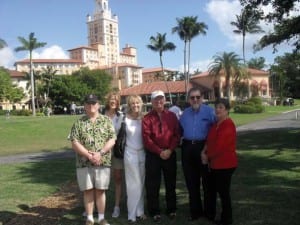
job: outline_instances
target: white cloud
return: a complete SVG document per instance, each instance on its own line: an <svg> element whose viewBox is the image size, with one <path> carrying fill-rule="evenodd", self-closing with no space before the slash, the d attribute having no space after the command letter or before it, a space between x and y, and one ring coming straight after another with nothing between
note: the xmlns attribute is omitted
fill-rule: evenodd
<svg viewBox="0 0 300 225"><path fill-rule="evenodd" d="M0 50L0 66L2 66L9 69L14 69L13 66L14 63L16 59L14 55L14 51L8 47L6 47Z"/></svg>
<svg viewBox="0 0 300 225"><path fill-rule="evenodd" d="M204 72L208 70L208 68L209 64L213 61L211 59L208 59L204 60L200 60L191 62L190 67L190 73L193 73L198 70L202 72ZM174 69L177 70L181 72L185 71L184 70L184 65L180 65L179 68Z"/></svg>
<svg viewBox="0 0 300 225"><path fill-rule="evenodd" d="M69 57L61 47L56 45L54 45L44 49L39 53L37 51L33 51L33 58L38 59L68 59Z"/></svg>
<svg viewBox="0 0 300 225"><path fill-rule="evenodd" d="M205 59L207 60L202 60L194 62L191 63L191 65L190 72L192 73L197 70L202 71L200 72L204 72L208 70L208 68L209 64L213 61L210 59Z"/></svg>
<svg viewBox="0 0 300 225"><path fill-rule="evenodd" d="M69 57L61 47L56 45L54 45L44 49L40 52L36 50L34 50L32 54L34 59L68 59ZM18 57L14 54L18 54L11 49L12 48L6 47L0 50L0 66L11 69L15 69L13 65L17 61L22 60L25 58L29 58L29 53L27 52L23 52L27 55L24 57Z"/></svg>
<svg viewBox="0 0 300 225"><path fill-rule="evenodd" d="M230 24L232 21L236 21L236 15L239 15L241 11L240 1L236 0L231 1L229 0L211 0L206 6L206 11L210 16L212 20L216 22L219 29L230 41L226 44L229 46L236 49L241 49L242 41L242 35L233 33L235 27ZM246 34L245 47L246 49L252 51L253 44L255 44L265 33L262 33L258 34ZM260 25L261 27L266 33L270 31L272 25L261 22ZM268 6L263 8L264 11L269 11L272 9Z"/></svg>

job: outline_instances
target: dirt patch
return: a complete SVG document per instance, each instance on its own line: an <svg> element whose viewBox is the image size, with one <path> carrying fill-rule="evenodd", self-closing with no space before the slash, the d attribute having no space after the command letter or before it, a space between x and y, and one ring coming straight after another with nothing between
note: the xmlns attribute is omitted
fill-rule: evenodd
<svg viewBox="0 0 300 225"><path fill-rule="evenodd" d="M26 209L15 217L6 223L4 225L23 225L27 224L34 225L60 225L60 219L66 214L73 209L79 206L82 202L80 197L81 195L79 191L76 183L68 183L61 188L61 190L51 196L46 198L39 202L36 206Z"/></svg>

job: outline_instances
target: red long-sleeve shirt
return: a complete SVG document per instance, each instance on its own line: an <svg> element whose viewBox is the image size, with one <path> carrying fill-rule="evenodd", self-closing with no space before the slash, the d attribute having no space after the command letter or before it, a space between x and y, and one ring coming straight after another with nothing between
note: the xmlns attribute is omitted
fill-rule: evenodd
<svg viewBox="0 0 300 225"><path fill-rule="evenodd" d="M236 128L232 120L228 118L218 125L214 124L209 131L206 142L207 147L206 152L209 162L211 169L221 169L232 168L237 167L238 161L236 151Z"/></svg>
<svg viewBox="0 0 300 225"><path fill-rule="evenodd" d="M145 149L151 152L159 155L165 149L169 149L173 152L178 145L180 140L180 132L178 119L177 119L175 114L167 110L161 112L161 119L156 111L152 110L148 114L144 116L142 123L142 133Z"/></svg>

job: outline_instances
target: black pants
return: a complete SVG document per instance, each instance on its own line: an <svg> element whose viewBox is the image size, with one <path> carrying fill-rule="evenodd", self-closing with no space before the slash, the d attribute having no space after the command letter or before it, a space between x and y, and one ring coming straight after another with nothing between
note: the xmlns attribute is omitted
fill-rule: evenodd
<svg viewBox="0 0 300 225"><path fill-rule="evenodd" d="M216 214L216 205L217 195L218 193L221 201L222 210L221 213L221 220L222 224L232 224L232 208L231 203L230 188L232 175L235 170L235 168L232 168L228 169L211 169L209 173L209 202L208 213L211 218L215 218Z"/></svg>
<svg viewBox="0 0 300 225"><path fill-rule="evenodd" d="M207 179L208 171L207 165L203 165L201 159L201 152L205 143L204 141L199 143L194 144L190 143L183 142L182 147L182 165L185 179L189 195L189 199L190 213L192 219L196 219L206 214L207 202L208 187L208 183ZM201 184L202 183L203 194L204 202L202 206L201 198Z"/></svg>
<svg viewBox="0 0 300 225"><path fill-rule="evenodd" d="M159 156L148 151L146 151L146 161L145 165L146 169L145 182L146 193L148 213L152 216L160 214L159 198L159 194L161 183L161 176L163 175L165 186L165 195L167 210L168 214L176 211L176 175L177 171L176 156L176 152L173 152L168 160L162 160Z"/></svg>

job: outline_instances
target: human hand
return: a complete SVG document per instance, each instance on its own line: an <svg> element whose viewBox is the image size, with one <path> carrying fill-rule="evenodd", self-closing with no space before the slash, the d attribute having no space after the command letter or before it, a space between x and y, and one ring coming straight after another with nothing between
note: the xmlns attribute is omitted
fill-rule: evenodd
<svg viewBox="0 0 300 225"><path fill-rule="evenodd" d="M202 165L203 164L208 164L208 158L205 152L202 151L201 156Z"/></svg>
<svg viewBox="0 0 300 225"><path fill-rule="evenodd" d="M160 157L165 160L169 159L172 153L173 152L169 149L165 149L165 150L161 152Z"/></svg>
<svg viewBox="0 0 300 225"><path fill-rule="evenodd" d="M90 152L89 150L89 155L90 153L91 157L89 157L89 159L92 163L92 164L97 166L101 165L102 161L102 157L100 153L101 152Z"/></svg>

